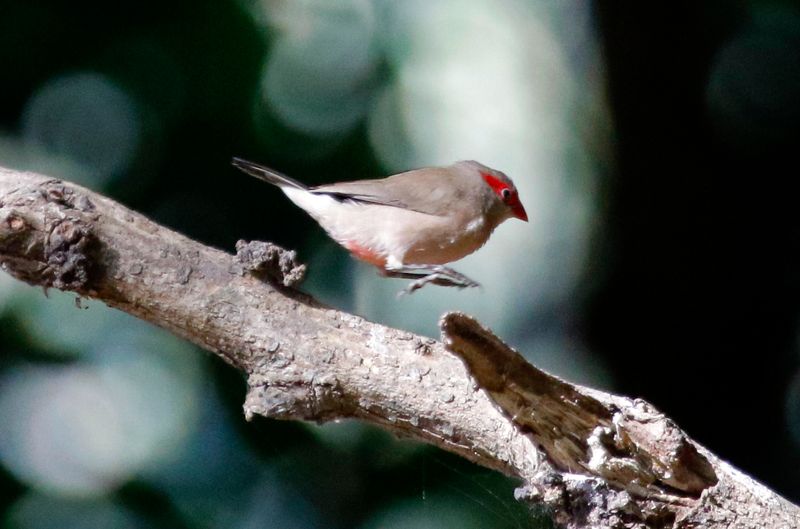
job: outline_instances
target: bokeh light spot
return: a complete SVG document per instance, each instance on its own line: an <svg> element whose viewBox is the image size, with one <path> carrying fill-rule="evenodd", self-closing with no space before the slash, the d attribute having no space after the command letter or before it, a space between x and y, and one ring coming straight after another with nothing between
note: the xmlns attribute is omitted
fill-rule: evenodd
<svg viewBox="0 0 800 529"><path fill-rule="evenodd" d="M33 169L43 169L44 162L36 162L36 156L62 158L79 166L83 173L66 175L73 179L92 186L100 186L110 179L125 173L135 159L141 138L142 126L139 109L133 98L110 79L98 73L90 72L77 72L53 79L44 84L27 102L22 119L22 132L25 143L31 151Z"/></svg>
<svg viewBox="0 0 800 529"><path fill-rule="evenodd" d="M89 311L77 309L73 303L70 309L72 318L57 319L62 326L83 329L85 335L79 338L69 334L59 343L57 329L50 329L47 342L55 351L68 346L81 346L79 358L70 363L22 364L0 372L0 462L19 479L37 489L53 494L75 496L93 496L105 494L171 454L194 429L199 414L198 397L204 374L203 366L189 344L134 318L94 303ZM64 300L73 296L62 294L54 297ZM55 308L59 304L48 300Z"/></svg>
<svg viewBox="0 0 800 529"><path fill-rule="evenodd" d="M374 270L358 264L354 289L355 311L373 320L436 337L436 320L446 310L461 310L474 315L512 343L526 343L533 334L561 334L577 312L573 295L586 262L590 234L596 215L594 192L598 175L595 154L581 136L595 127L606 132L605 100L598 87L596 63L586 59L597 52L587 2L566 10L555 5L504 0L489 4L472 0L411 1L383 4L381 41L395 76L371 107L367 123L369 140L381 162L391 173L430 165L448 165L458 160L474 159L507 173L515 181L531 220L528 224L513 219L498 227L485 247L451 266L481 283L484 289L425 289L397 301L395 295L406 283L378 277ZM554 340L553 356L561 355L569 340ZM582 115L579 132L575 119L576 114Z"/></svg>
<svg viewBox="0 0 800 529"><path fill-rule="evenodd" d="M280 120L294 130L314 136L323 136L344 133L357 124L365 115L376 81L378 56L374 41L374 19L370 2L359 0L349 0L345 2L301 2L286 9L278 17L283 30L271 49L264 69L261 97Z"/></svg>

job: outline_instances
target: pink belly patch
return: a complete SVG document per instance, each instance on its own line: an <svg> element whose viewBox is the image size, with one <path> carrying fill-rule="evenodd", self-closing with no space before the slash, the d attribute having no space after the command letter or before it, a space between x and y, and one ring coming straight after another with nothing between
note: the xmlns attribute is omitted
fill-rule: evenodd
<svg viewBox="0 0 800 529"><path fill-rule="evenodd" d="M386 257L383 255L369 248L352 241L348 241L341 243L345 248L350 251L353 256L360 260L380 268L385 268L386 262Z"/></svg>

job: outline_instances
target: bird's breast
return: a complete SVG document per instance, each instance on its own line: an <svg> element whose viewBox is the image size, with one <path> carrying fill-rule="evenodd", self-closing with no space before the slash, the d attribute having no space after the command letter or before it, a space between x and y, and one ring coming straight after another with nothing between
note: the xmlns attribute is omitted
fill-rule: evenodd
<svg viewBox="0 0 800 529"><path fill-rule="evenodd" d="M411 264L445 264L462 258L472 253L481 247L487 240L491 232L482 216L466 221L455 219L445 219L441 222L435 223L427 230L423 229L403 257L403 262Z"/></svg>

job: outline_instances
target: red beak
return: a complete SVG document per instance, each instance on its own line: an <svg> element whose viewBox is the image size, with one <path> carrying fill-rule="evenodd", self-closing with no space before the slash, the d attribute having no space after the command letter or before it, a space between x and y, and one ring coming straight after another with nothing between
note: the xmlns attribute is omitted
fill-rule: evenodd
<svg viewBox="0 0 800 529"><path fill-rule="evenodd" d="M512 205L512 212L514 217L526 222L528 222L528 217L524 207L521 202L517 201L516 203Z"/></svg>

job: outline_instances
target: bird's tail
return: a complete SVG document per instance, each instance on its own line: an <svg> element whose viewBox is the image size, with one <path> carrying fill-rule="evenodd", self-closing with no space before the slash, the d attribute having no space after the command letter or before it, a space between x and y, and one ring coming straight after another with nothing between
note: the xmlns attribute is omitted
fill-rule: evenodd
<svg viewBox="0 0 800 529"><path fill-rule="evenodd" d="M299 189L308 190L307 186L283 174L261 165L239 158L234 157L231 164L246 173L259 179L277 186L282 187L288 186Z"/></svg>

